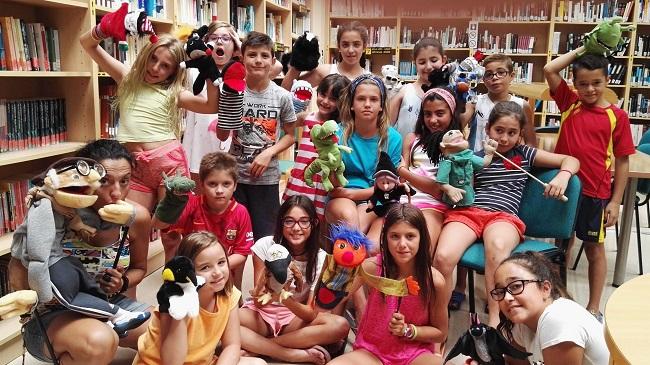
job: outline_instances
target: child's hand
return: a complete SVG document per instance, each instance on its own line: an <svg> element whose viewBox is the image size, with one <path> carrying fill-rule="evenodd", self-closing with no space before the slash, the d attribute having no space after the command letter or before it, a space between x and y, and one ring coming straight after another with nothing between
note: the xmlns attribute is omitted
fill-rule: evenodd
<svg viewBox="0 0 650 365"><path fill-rule="evenodd" d="M121 290L123 283L122 278L126 269L122 266L118 266L118 269L109 268L105 269L103 274L99 276L99 280L98 280L100 287L107 295L116 294ZM110 280L104 280L108 278Z"/></svg>
<svg viewBox="0 0 650 365"><path fill-rule="evenodd" d="M483 141L483 147L486 155L493 155L497 148L498 144L498 142L492 139L489 138Z"/></svg>
<svg viewBox="0 0 650 365"><path fill-rule="evenodd" d="M606 220L604 226L606 227L610 227L612 226L618 221L620 205L620 202L610 201L607 205L605 209L605 214Z"/></svg>
<svg viewBox="0 0 650 365"><path fill-rule="evenodd" d="M273 156L268 150L264 150L254 158L250 168L250 172L253 177L258 178L265 172L268 167Z"/></svg>
<svg viewBox="0 0 650 365"><path fill-rule="evenodd" d="M393 313L392 317L389 323L389 329L391 333L392 334L396 336L400 337L404 336L404 330L406 326L406 324L404 320L404 315L398 312L394 312L396 313Z"/></svg>
<svg viewBox="0 0 650 365"><path fill-rule="evenodd" d="M119 200L115 203L106 205L97 211L98 213L102 219L102 220L116 224L130 226L135 221L136 211L135 206L127 202Z"/></svg>
<svg viewBox="0 0 650 365"><path fill-rule="evenodd" d="M569 181L572 175L566 172L560 171L549 183L545 185L544 196L553 198L558 199L562 199L562 195L563 196Z"/></svg>

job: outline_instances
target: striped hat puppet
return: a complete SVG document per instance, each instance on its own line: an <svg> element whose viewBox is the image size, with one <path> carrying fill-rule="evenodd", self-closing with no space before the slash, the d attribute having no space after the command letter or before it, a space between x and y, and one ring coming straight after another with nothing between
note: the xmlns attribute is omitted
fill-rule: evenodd
<svg viewBox="0 0 650 365"><path fill-rule="evenodd" d="M245 80L246 72L244 65L240 62L235 60L230 60L224 67L221 72L222 76L222 84L220 88L218 128L224 130L238 130L242 128L243 105L244 93L246 86Z"/></svg>

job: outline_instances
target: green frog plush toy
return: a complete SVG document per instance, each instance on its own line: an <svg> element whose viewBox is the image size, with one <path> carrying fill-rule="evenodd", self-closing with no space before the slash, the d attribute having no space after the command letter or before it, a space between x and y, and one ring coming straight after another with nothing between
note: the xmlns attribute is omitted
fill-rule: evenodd
<svg viewBox="0 0 650 365"><path fill-rule="evenodd" d="M320 125L315 125L310 132L311 139L318 153L318 157L311 162L304 171L304 179L308 186L314 187L313 176L322 171L322 183L326 191L331 191L334 187L330 179L330 172L334 172L341 186L347 185L347 180L343 175L345 169L345 165L341 157L341 150L349 153L353 150L346 146L338 145L338 138L336 134L338 130L338 124L333 120L329 120Z"/></svg>
<svg viewBox="0 0 650 365"><path fill-rule="evenodd" d="M583 53L579 53L578 58L585 54L601 55L607 57L617 50L618 47L624 42L621 36L623 31L630 31L634 29L634 25L621 26L623 19L620 17L615 17L608 20L605 20L598 24L595 28L585 35L584 42L585 49Z"/></svg>

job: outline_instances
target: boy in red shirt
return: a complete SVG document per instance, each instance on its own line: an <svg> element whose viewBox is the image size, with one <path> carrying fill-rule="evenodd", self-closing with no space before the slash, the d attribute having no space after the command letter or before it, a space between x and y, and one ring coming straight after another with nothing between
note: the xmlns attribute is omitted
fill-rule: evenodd
<svg viewBox="0 0 650 365"><path fill-rule="evenodd" d="M202 191L202 195L191 194L179 218L172 224L165 223L154 217L152 224L154 228L165 230L170 239L164 242L173 243L171 247L165 247L166 262L174 256L181 239L181 235L199 231L208 231L213 233L224 247L228 256L229 266L234 276L234 282L237 287L241 288L241 280L246 257L251 254L251 247L254 243L251 220L247 209L232 198L237 182L238 173L237 162L233 156L222 152L213 152L205 155L200 162L199 175Z"/></svg>
<svg viewBox="0 0 650 365"><path fill-rule="evenodd" d="M578 175L582 183L582 197L578 212L575 229L577 237L584 241L586 254L589 264L588 274L589 282L589 302L586 307L594 316L602 322L602 314L599 309L606 276L606 263L604 243L605 228L614 225L618 219L620 206L627 180L629 167L629 155L635 153L628 116L626 112L605 100L603 93L609 81L608 72L608 62L606 57L588 54L577 59L577 53L585 51L583 46L553 60L544 67L544 73L552 95L562 113L560 130L555 152L576 157L580 162L580 170ZM572 91L558 72L573 63L574 86L577 92ZM615 169L613 187L611 187L611 166L613 156Z"/></svg>

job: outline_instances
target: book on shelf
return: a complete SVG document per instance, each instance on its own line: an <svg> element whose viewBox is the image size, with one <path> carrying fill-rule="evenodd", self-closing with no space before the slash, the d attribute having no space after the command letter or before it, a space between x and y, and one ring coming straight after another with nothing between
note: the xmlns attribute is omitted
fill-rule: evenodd
<svg viewBox="0 0 650 365"><path fill-rule="evenodd" d="M637 35L637 41L635 47L634 56L639 57L646 57L650 56L650 35L639 35L641 34Z"/></svg>
<svg viewBox="0 0 650 365"><path fill-rule="evenodd" d="M385 9L383 4L375 0L357 0L353 1L349 0L332 0L330 12L332 17L341 16L370 18L377 17L381 17L385 16Z"/></svg>
<svg viewBox="0 0 650 365"><path fill-rule="evenodd" d="M639 93L630 96L628 103L628 113L630 117L643 118L650 118L650 114L648 109L649 107L649 97L643 94Z"/></svg>
<svg viewBox="0 0 650 365"><path fill-rule="evenodd" d="M307 32L311 31L311 19L309 15L302 15L296 12L292 12L292 32L298 35L301 35Z"/></svg>
<svg viewBox="0 0 650 365"><path fill-rule="evenodd" d="M0 297L8 294L12 291L9 284L9 262L11 257L9 255L5 255L0 258Z"/></svg>
<svg viewBox="0 0 650 365"><path fill-rule="evenodd" d="M650 23L650 0L638 0L636 9L637 9L638 20L636 21L639 23Z"/></svg>
<svg viewBox="0 0 650 365"><path fill-rule="evenodd" d="M114 58L126 65L131 65L135 60L139 51L145 47L149 42L148 37L127 37L126 40L128 47L126 51L120 48L118 43L111 38L103 39L100 43L100 47L101 47Z"/></svg>
<svg viewBox="0 0 650 365"><path fill-rule="evenodd" d="M117 132L117 128L119 124L119 111L114 102L117 94L117 84L105 84L100 86L99 92L100 106L100 132L101 138L105 138L112 139L116 137Z"/></svg>
<svg viewBox="0 0 650 365"><path fill-rule="evenodd" d="M600 1L568 0L558 0L557 3L555 20L567 22L596 22L617 16L622 17L624 22L630 21L630 16L632 12L633 5L633 1L610 0Z"/></svg>
<svg viewBox="0 0 650 365"><path fill-rule="evenodd" d="M548 2L524 2L516 0L512 0L493 4L489 2L482 5L476 5L472 6L472 19L480 21L547 21L550 13Z"/></svg>
<svg viewBox="0 0 650 365"><path fill-rule="evenodd" d="M533 62L513 62L513 69L514 77L513 82L524 83L533 83Z"/></svg>
<svg viewBox="0 0 650 365"><path fill-rule="evenodd" d="M59 42L59 33L57 29L45 26L41 23L27 23L21 19L10 17L0 17L0 30L2 41L3 52L1 52L4 61L0 64L0 70L19 71L61 71L61 60Z"/></svg>
<svg viewBox="0 0 650 365"><path fill-rule="evenodd" d="M447 26L442 29L436 29L430 25L427 29L414 30L412 27L404 26L401 35L400 47L411 48L421 39L425 37L432 37L440 41L444 49L463 48L468 48L468 36L466 28L462 29L454 26Z"/></svg>
<svg viewBox="0 0 650 365"><path fill-rule="evenodd" d="M396 29L395 27L387 26L371 26L367 28L369 37L368 42L368 47L394 47L397 42Z"/></svg>
<svg viewBox="0 0 650 365"><path fill-rule="evenodd" d="M66 140L65 100L56 98L43 98L39 99L20 99L16 100L0 99L0 152L16 151L59 143Z"/></svg>
<svg viewBox="0 0 650 365"><path fill-rule="evenodd" d="M237 14L236 18L237 22L237 29L239 37L244 37L250 32L254 30L255 20L255 11L252 5L246 6L237 6Z"/></svg>
<svg viewBox="0 0 650 365"><path fill-rule="evenodd" d="M513 33L499 34L492 34L489 30L485 30L481 33L479 33L479 50L485 53L494 53L529 54L533 53L535 42L536 40L534 35L525 35Z"/></svg>
<svg viewBox="0 0 650 365"><path fill-rule="evenodd" d="M627 65L621 62L614 62L609 64L608 72L610 79L609 85L625 85L625 78L627 69Z"/></svg>
<svg viewBox="0 0 650 365"><path fill-rule="evenodd" d="M290 3L289 0L272 0L273 3L280 6L285 7L289 7Z"/></svg>
<svg viewBox="0 0 650 365"><path fill-rule="evenodd" d="M179 6L177 10L178 20L180 23L193 25L198 27L205 24L206 25L218 19L217 6L217 2L214 0L209 1L203 0L183 0L178 2Z"/></svg>
<svg viewBox="0 0 650 365"><path fill-rule="evenodd" d="M145 11L148 17L163 19L167 19L167 13L166 11L165 0L129 0L129 10L141 9ZM119 8L124 0L96 0L97 5L115 10ZM194 0L181 0L179 2L181 6L186 5L184 3L196 1Z"/></svg>
<svg viewBox="0 0 650 365"><path fill-rule="evenodd" d="M274 42L283 43L284 36L283 31L282 17L270 12L266 14L266 32L272 40Z"/></svg>
<svg viewBox="0 0 650 365"><path fill-rule="evenodd" d="M23 221L27 213L27 209L24 203L24 198L28 193L29 189L32 187L31 180L32 176L21 175L13 178L0 180L0 236L14 231Z"/></svg>
<svg viewBox="0 0 650 365"><path fill-rule="evenodd" d="M643 86L650 86L650 66L638 64L633 64L632 69L630 80L630 86L638 87Z"/></svg>

